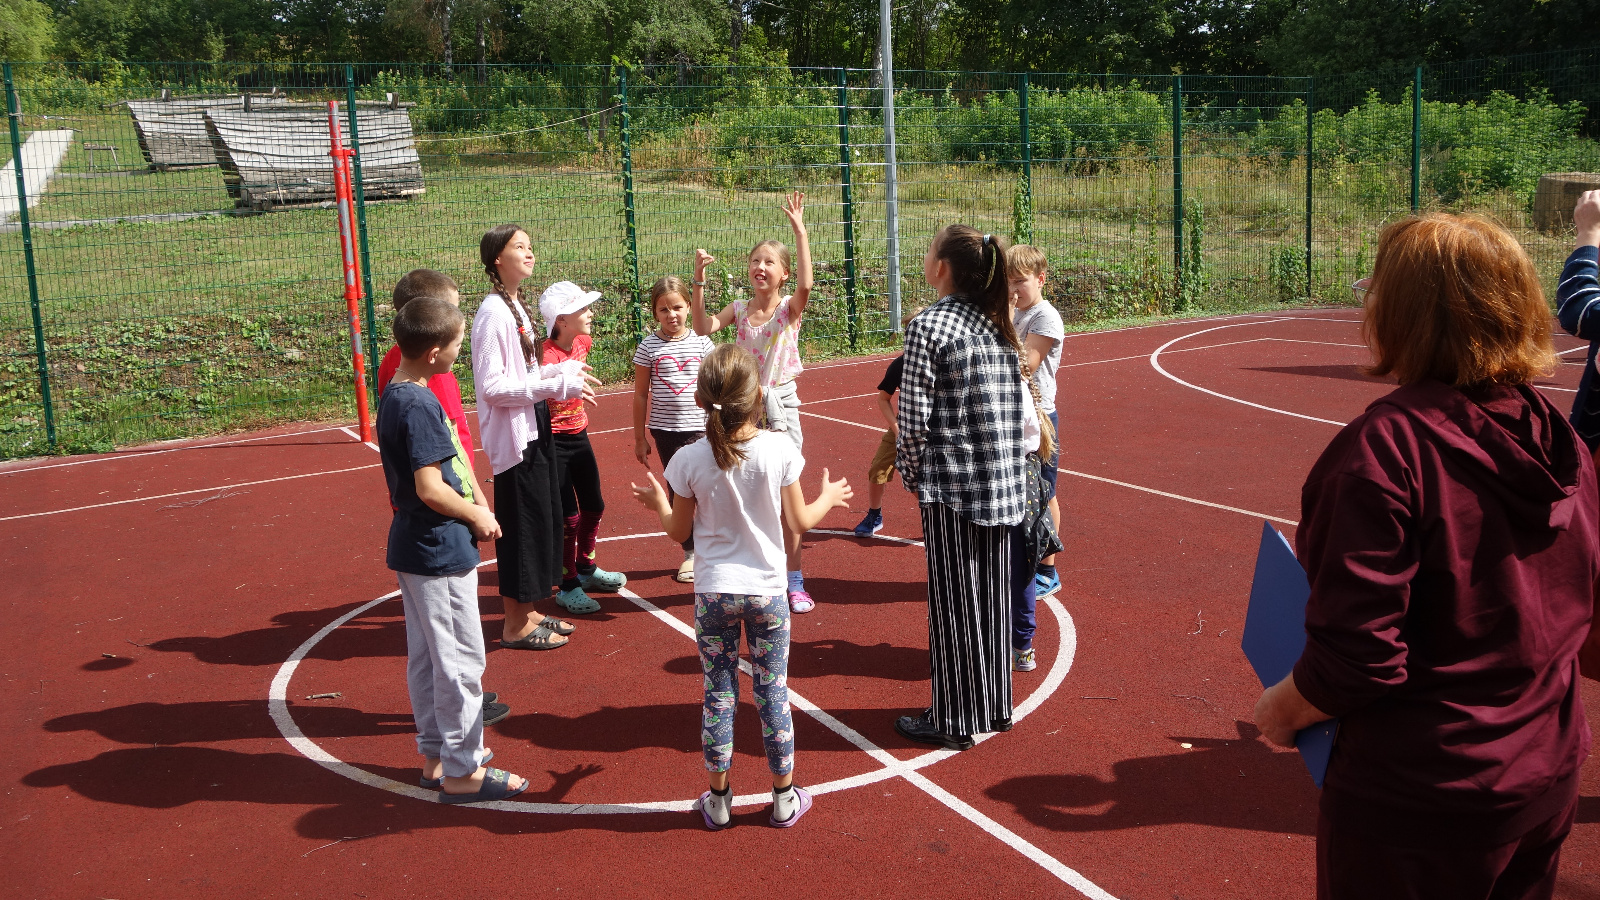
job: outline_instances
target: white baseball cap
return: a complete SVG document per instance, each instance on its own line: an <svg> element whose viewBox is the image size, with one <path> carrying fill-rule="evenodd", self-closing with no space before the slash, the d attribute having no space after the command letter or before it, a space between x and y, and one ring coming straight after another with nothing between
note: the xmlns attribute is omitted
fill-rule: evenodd
<svg viewBox="0 0 1600 900"><path fill-rule="evenodd" d="M541 294L539 302L539 311L547 326L547 334L553 333L557 317L578 312L594 303L604 295L598 291L586 291L571 281L561 281L551 285Z"/></svg>

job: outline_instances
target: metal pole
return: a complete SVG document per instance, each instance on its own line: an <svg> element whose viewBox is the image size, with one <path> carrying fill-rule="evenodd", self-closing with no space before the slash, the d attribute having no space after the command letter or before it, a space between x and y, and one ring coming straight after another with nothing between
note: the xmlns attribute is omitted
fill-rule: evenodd
<svg viewBox="0 0 1600 900"><path fill-rule="evenodd" d="M1422 68L1419 64L1414 70L1412 122L1412 152L1410 205L1413 214L1419 211L1420 203L1421 130L1422 104Z"/></svg>
<svg viewBox="0 0 1600 900"><path fill-rule="evenodd" d="M1016 240L1023 243L1033 244L1032 225L1031 145L1029 119L1029 75L1025 72L1020 74L1018 91L1020 115L1020 124L1023 171L1023 189L1029 213L1026 223L1027 234L1016 234Z"/></svg>
<svg viewBox="0 0 1600 900"><path fill-rule="evenodd" d="M851 349L856 349L858 334L858 315L856 291L856 260L852 187L852 152L849 134L849 107L846 69L840 68L838 72L839 144L841 186L845 252L845 283L847 302L848 332Z"/></svg>
<svg viewBox="0 0 1600 900"><path fill-rule="evenodd" d="M365 308L367 339L369 346L377 347L377 340L370 259L365 209L361 154L353 71L353 66L346 64L345 71L347 94L348 122L350 162L353 168L353 182L352 186L355 208L360 260L360 267L365 297ZM376 390L378 377L376 353L367 358L367 384L370 390Z"/></svg>
<svg viewBox="0 0 1600 900"><path fill-rule="evenodd" d="M622 164L625 211L625 253L631 300L631 314L635 339L642 340L644 332L640 307L636 210L631 155L630 119L627 88L627 70L619 67L618 72L619 76Z"/></svg>
<svg viewBox="0 0 1600 900"><path fill-rule="evenodd" d="M1177 284L1180 294L1179 302L1180 306L1185 302L1181 296L1184 278L1184 251L1183 228L1184 220L1183 151L1182 88L1181 75L1173 75L1172 85L1171 112L1172 117L1173 193L1174 264Z"/></svg>
<svg viewBox="0 0 1600 900"><path fill-rule="evenodd" d="M880 0L880 30L885 148L886 236L889 323L892 332L900 333L901 303L896 159L895 152L894 99L892 53L891 0Z"/></svg>
<svg viewBox="0 0 1600 900"><path fill-rule="evenodd" d="M1307 85L1306 112L1306 127L1307 135L1305 157L1306 176L1305 219L1305 287L1307 300L1312 297L1313 185L1314 131L1314 78L1308 78Z"/></svg>
<svg viewBox="0 0 1600 900"><path fill-rule="evenodd" d="M21 228L30 299L30 309L35 340L36 363L48 444L53 450L57 443L47 357L43 328L37 273L23 166L22 147L19 130L20 102L16 92L10 62L2 65L6 98L10 140L12 148Z"/></svg>
<svg viewBox="0 0 1600 900"><path fill-rule="evenodd" d="M359 319L358 304L362 296L361 268L357 250L352 212L350 161L353 151L340 145L337 100L328 102L328 120L330 132L330 151L338 212L338 220L343 266L344 298L346 302L352 356L354 393L356 401L361 441L371 443L374 439L366 376L366 362Z"/></svg>

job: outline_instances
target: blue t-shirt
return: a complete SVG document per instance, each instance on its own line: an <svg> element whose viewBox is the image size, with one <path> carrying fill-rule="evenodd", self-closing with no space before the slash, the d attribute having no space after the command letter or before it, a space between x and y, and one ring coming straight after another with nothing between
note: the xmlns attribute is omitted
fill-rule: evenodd
<svg viewBox="0 0 1600 900"><path fill-rule="evenodd" d="M473 498L473 487L456 431L447 420L442 405L428 388L405 382L394 382L382 393L377 416L378 445L394 514L388 538L386 566L395 571L421 575L459 574L475 567L481 561L474 538L465 522L437 513L420 499L415 488L415 471L439 462L444 483L470 502Z"/></svg>

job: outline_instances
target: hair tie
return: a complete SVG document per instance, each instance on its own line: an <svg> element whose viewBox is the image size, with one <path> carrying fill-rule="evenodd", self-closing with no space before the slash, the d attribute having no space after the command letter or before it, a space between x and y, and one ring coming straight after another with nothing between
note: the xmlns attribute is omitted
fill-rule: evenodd
<svg viewBox="0 0 1600 900"><path fill-rule="evenodd" d="M724 408L721 403L713 403L712 405L713 409L720 411Z"/></svg>

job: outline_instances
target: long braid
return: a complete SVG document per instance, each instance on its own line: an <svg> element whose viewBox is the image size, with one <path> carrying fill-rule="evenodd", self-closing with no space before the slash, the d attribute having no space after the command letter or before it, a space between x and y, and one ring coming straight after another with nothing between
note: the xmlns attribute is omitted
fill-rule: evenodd
<svg viewBox="0 0 1600 900"><path fill-rule="evenodd" d="M523 316L518 324L518 332L523 351L531 368L539 366L542 361L542 341L537 328L533 327L533 318L520 298L520 286L515 296L505 288L496 268L492 266L485 266L492 288L509 304L514 304ZM527 327L523 326L522 322L529 323Z"/></svg>
<svg viewBox="0 0 1600 900"><path fill-rule="evenodd" d="M1056 443L1054 429L1042 408L1042 393L1026 363L1019 360L1019 369L1024 382L1028 385L1040 426L1040 442L1039 455L1041 460L1048 460L1053 456Z"/></svg>

